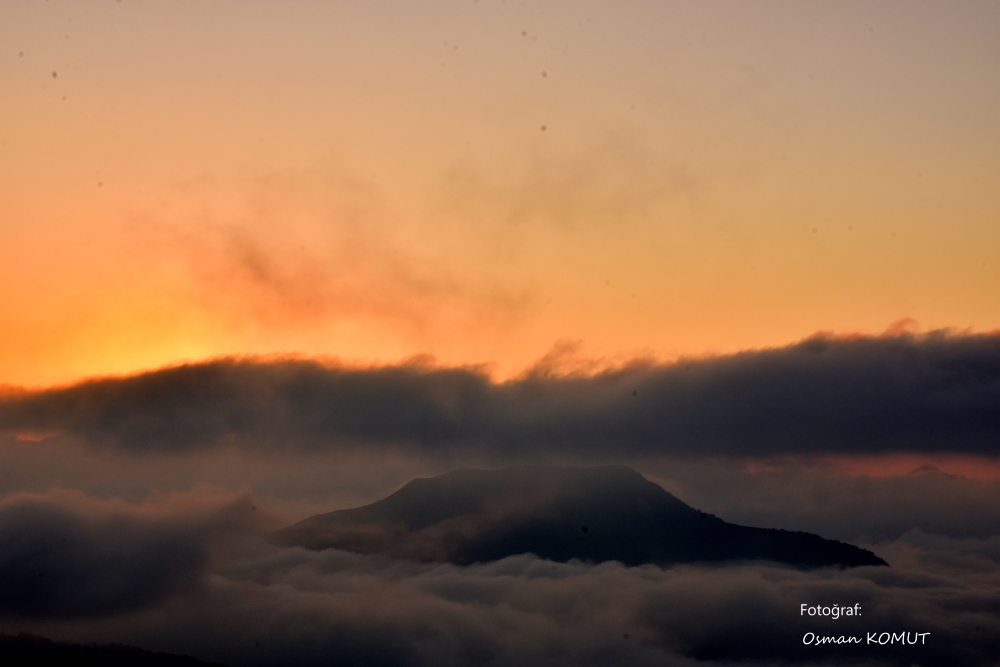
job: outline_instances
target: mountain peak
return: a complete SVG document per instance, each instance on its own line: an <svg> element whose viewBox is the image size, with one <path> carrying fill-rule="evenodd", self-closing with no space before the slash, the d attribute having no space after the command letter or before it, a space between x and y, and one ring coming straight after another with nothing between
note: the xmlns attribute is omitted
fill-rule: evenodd
<svg viewBox="0 0 1000 667"><path fill-rule="evenodd" d="M659 486L626 466L571 467L538 465L492 470L462 469L431 478L416 478L393 494L367 506L313 516L274 534L275 543L316 549L337 548L363 553L378 553L397 558L465 564L494 560L525 552L561 562L577 559L597 562L615 560L631 565L754 559L772 560L804 567L878 565L886 563L867 550L807 533L738 526L690 507Z"/></svg>

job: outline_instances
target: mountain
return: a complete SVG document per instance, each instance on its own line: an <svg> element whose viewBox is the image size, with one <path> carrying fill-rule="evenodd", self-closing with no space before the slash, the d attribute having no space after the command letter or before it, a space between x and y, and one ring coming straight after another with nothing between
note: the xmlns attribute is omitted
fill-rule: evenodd
<svg viewBox="0 0 1000 667"><path fill-rule="evenodd" d="M734 525L690 507L637 472L624 466L578 467L524 466L497 470L459 470L432 478L412 480L398 491L370 505L313 516L273 534L275 544L313 549L337 548L360 553L377 553L396 558L466 564L496 560L515 554L530 553L559 562L577 559L597 562L615 560L631 566L652 563L663 565L688 562L756 559L776 561L803 567L888 565L871 551L808 533Z"/></svg>
<svg viewBox="0 0 1000 667"><path fill-rule="evenodd" d="M55 666L92 664L104 667L226 667L215 663L207 663L185 656L153 652L134 647L117 644L104 645L82 644L52 640L24 633L13 635L0 633L0 663L8 667L33 667L46 664Z"/></svg>

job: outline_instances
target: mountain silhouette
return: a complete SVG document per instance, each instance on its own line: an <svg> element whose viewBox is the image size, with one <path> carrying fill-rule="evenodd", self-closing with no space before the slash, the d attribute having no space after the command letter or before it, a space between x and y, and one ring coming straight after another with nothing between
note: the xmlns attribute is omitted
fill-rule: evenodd
<svg viewBox="0 0 1000 667"><path fill-rule="evenodd" d="M316 515L272 534L274 543L317 550L331 548L419 561L467 564L497 560L515 554L529 553L562 563L574 559L598 562L614 560L631 566L652 563L663 565L692 562L756 559L775 561L802 567L888 565L871 551L808 533L736 525L692 508L634 470L623 466L579 467L525 466L496 470L459 470L436 477L415 479L391 495L367 506Z"/></svg>
<svg viewBox="0 0 1000 667"><path fill-rule="evenodd" d="M0 633L0 663L8 667L33 667L46 664L57 666L90 664L105 667L226 667L217 663L206 663L187 656L153 652L130 646L118 644L82 644L53 640L25 633L14 635Z"/></svg>

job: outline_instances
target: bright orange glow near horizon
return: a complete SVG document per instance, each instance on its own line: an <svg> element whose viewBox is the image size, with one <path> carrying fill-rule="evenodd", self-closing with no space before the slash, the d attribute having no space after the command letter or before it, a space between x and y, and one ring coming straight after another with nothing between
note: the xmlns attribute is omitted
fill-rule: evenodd
<svg viewBox="0 0 1000 667"><path fill-rule="evenodd" d="M427 353L443 364L491 364L499 377L518 372L551 351L578 343L581 357L608 359L712 354L788 344L820 331L878 333L905 317L923 329L993 330L1000 328L1000 85L996 3L744 4L439 2L427 3L159 3L127 2L6 4L0 10L0 74L6 103L0 109L0 384L41 386L225 355L294 354L380 364Z"/></svg>

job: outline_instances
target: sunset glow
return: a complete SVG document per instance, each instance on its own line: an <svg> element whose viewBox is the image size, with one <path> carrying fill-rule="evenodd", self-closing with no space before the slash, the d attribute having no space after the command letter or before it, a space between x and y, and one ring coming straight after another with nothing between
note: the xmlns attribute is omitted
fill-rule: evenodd
<svg viewBox="0 0 1000 667"><path fill-rule="evenodd" d="M502 376L521 371L559 344L575 343L584 357L701 355L783 345L820 331L878 333L904 317L921 329L991 330L1000 327L1000 199L998 49L990 29L998 18L991 4L843 6L772 3L758 7L637 4L627 12L595 2L566 7L509 3L438 3L421 8L381 3L212 4L101 3L84 6L53 2L6 6L0 71L8 98L0 118L0 383L37 386L221 355L289 353L369 363L429 354L446 364L488 363Z"/></svg>

